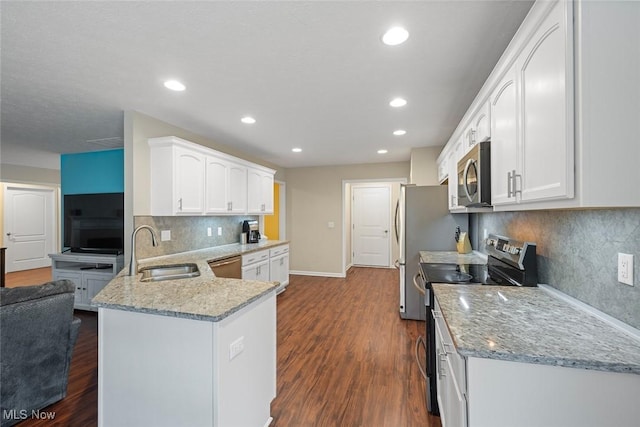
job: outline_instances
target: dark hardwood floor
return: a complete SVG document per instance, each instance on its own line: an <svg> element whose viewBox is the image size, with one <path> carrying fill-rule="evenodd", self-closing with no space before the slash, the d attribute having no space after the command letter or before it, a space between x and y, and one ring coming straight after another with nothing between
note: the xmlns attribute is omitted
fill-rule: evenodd
<svg viewBox="0 0 640 427"><path fill-rule="evenodd" d="M415 339L424 329L424 322L401 320L397 312L397 269L352 268L346 279L292 276L289 288L278 297L278 356L277 397L272 403L273 427L357 427L409 427L416 426L441 427L439 418L428 415L425 406L424 383L413 356ZM44 409L56 413L55 421L28 420L18 426L97 426L97 317L96 313L77 311L76 315L82 319L82 326L73 356L67 398Z"/></svg>

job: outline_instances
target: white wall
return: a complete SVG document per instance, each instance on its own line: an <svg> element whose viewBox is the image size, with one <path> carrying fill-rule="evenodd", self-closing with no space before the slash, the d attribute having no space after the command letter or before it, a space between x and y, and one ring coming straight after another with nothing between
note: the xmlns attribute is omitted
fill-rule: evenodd
<svg viewBox="0 0 640 427"><path fill-rule="evenodd" d="M343 252L343 234L347 234L343 228L349 224L343 224L343 205L345 201L343 190L344 181L366 180L377 182L409 178L409 162L394 162L390 163L348 165L320 167L294 168L286 169L287 183L287 235L290 242L290 267L292 271L339 277L343 274L343 263L348 262ZM328 228L328 222L335 222L335 228Z"/></svg>

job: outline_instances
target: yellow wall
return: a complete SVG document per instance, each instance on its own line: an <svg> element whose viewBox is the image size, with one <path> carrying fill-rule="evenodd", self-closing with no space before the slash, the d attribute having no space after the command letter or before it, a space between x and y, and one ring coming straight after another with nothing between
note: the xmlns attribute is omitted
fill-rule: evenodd
<svg viewBox="0 0 640 427"><path fill-rule="evenodd" d="M280 184L274 182L274 197L273 201L274 205L274 215L266 215L264 218L264 234L271 240L279 240L280 233L279 229L280 213Z"/></svg>

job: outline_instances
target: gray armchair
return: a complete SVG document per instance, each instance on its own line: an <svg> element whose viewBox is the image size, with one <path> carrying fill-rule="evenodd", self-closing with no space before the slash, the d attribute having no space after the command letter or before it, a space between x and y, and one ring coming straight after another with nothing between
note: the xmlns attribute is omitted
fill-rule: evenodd
<svg viewBox="0 0 640 427"><path fill-rule="evenodd" d="M75 286L70 280L61 280L34 286L9 288L0 288L0 426L9 426L30 417L33 411L41 409L65 397L67 392L69 369L73 348L79 332L80 320L73 317L73 310Z"/></svg>

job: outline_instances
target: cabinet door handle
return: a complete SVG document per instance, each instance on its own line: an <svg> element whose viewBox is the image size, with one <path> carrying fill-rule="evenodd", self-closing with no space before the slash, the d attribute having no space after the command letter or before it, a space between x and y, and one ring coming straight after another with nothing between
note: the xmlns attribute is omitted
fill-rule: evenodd
<svg viewBox="0 0 640 427"><path fill-rule="evenodd" d="M178 210L182 211L182 199L181 197L178 201Z"/></svg>
<svg viewBox="0 0 640 427"><path fill-rule="evenodd" d="M446 363L446 353L439 353L438 360L439 358L440 364L439 362L438 375L441 377L445 377L446 375L446 367L445 367L442 365ZM444 361L443 359L444 356Z"/></svg>
<svg viewBox="0 0 640 427"><path fill-rule="evenodd" d="M512 196L512 173L510 170L507 174L508 188L508 193L507 198L513 197Z"/></svg>
<svg viewBox="0 0 640 427"><path fill-rule="evenodd" d="M514 169L513 174L513 194L514 198L518 193L520 193L522 197L522 174L516 174ZM519 187L516 181L519 177L520 183Z"/></svg>

